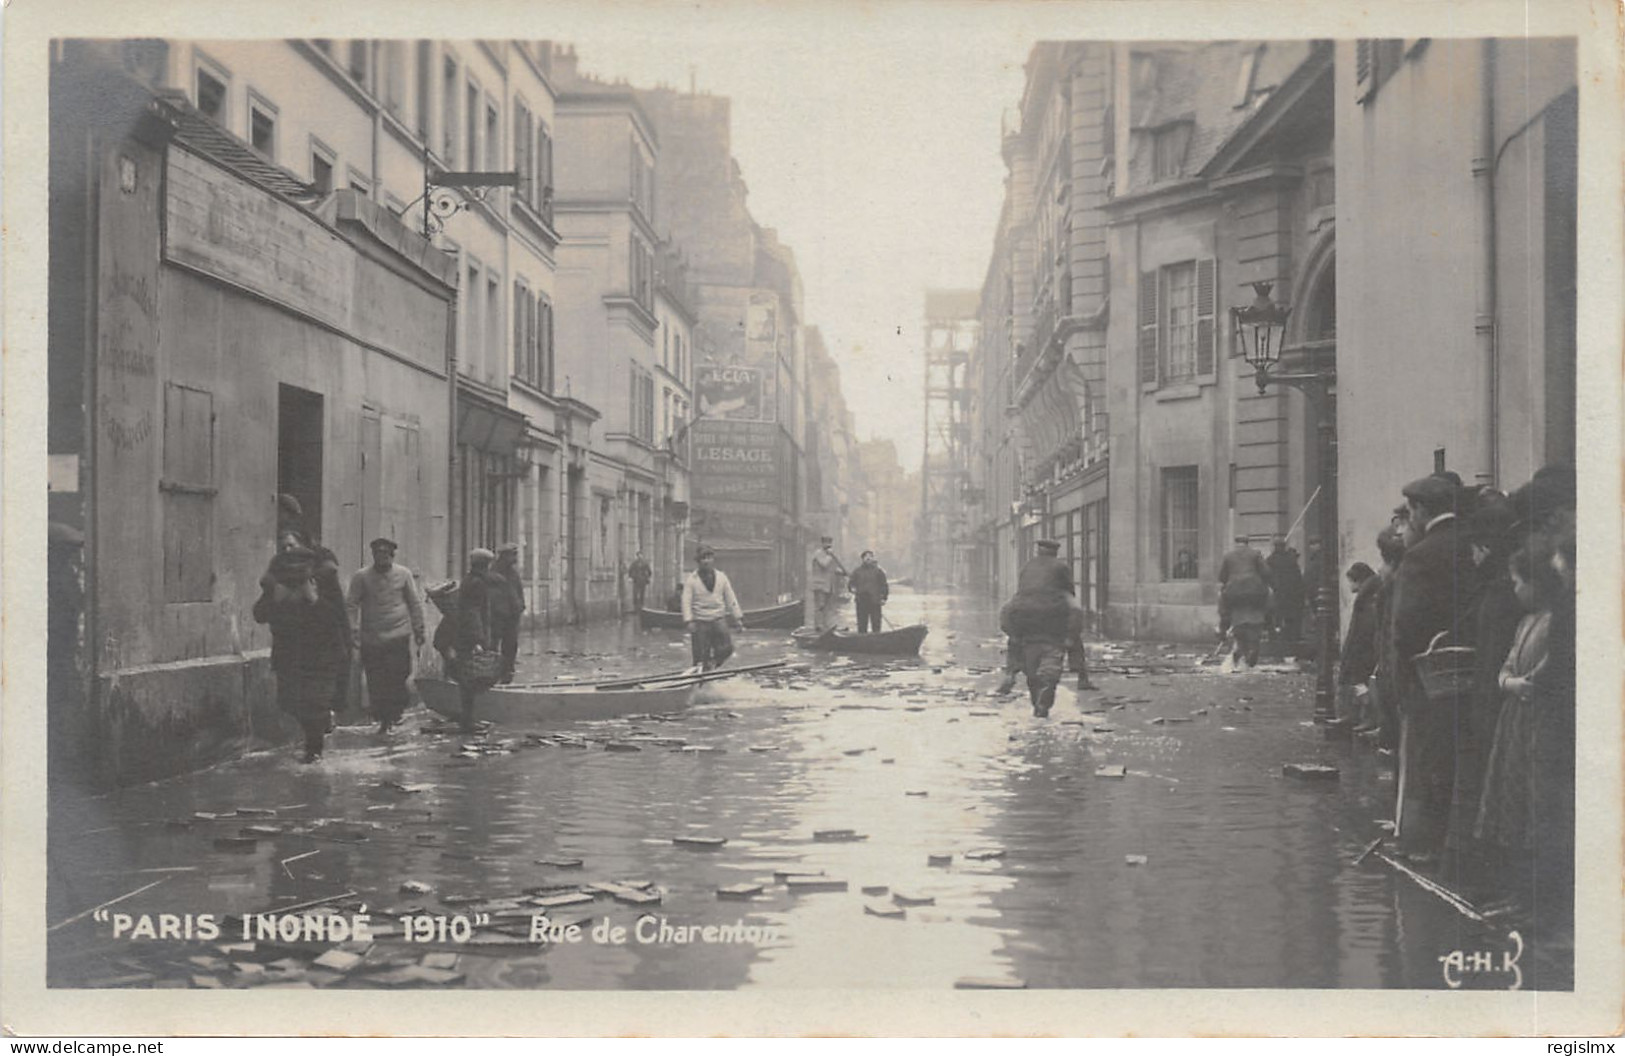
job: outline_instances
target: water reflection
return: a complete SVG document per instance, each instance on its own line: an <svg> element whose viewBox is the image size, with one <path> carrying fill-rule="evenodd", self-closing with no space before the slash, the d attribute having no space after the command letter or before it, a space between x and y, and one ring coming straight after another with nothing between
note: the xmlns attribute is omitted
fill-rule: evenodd
<svg viewBox="0 0 1625 1056"><path fill-rule="evenodd" d="M161 875L165 883L122 906L133 912L199 907L225 915L357 892L374 911L459 912L459 897L501 899L546 885L649 880L663 895L658 906L629 906L606 898L555 912L554 919L623 928L626 942L465 947L459 966L473 987L728 989L743 987L943 988L966 976L1018 979L1031 987L1440 987L1439 955L1500 941L1382 868L1352 867L1390 788L1374 758L1306 728L1309 683L1300 676L1195 672L1194 657L1138 660L1134 678L1110 670L1096 676L1104 691L1058 707L1054 721L1036 724L1019 702L989 699L1001 658L992 606L898 592L887 614L900 623L923 619L934 628L919 659L879 662L794 653L780 633L741 636L738 664L791 655L810 670L718 685L691 712L668 721L634 718L548 728L592 741L589 748L527 746L522 728L496 731L514 750L465 760L458 735L402 734L386 742L358 729L341 731L322 766L298 767L285 752L257 756L198 775L85 801L61 794L52 804L50 917L54 922ZM557 634L524 653L521 678L677 667L685 658L681 636L627 626ZM51 981L68 986L117 975L105 937L75 925L52 935ZM674 926L748 924L777 930L763 942L638 942L637 921L647 913ZM773 875L788 868L846 881L847 890L792 894ZM1301 783L1281 777L1282 762L1320 760L1342 768L1341 782ZM212 842L265 820L287 830L239 854ZM235 818L170 827L170 820L247 806L276 808L276 818ZM746 902L718 898L718 887L761 883L764 893ZM724 837L727 845L707 852L672 843L681 835ZM861 839L831 843L813 836L822 829L853 829ZM636 742L641 751L604 752L605 740ZM134 951L176 961L197 950ZM1095 776L1106 765L1126 767L1122 779ZM406 880L431 886L428 895L400 891ZM579 871L539 863L582 858Z"/></svg>

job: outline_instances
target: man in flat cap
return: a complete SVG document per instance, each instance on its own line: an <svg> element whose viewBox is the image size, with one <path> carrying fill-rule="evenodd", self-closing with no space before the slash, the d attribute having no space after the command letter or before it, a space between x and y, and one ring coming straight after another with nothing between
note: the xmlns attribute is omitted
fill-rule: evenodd
<svg viewBox="0 0 1625 1056"><path fill-rule="evenodd" d="M492 570L491 612L493 625L492 634L502 659L500 684L511 684L515 670L519 635L522 617L527 607L523 581L517 567L519 548L516 543L510 542L499 547Z"/></svg>
<svg viewBox="0 0 1625 1056"><path fill-rule="evenodd" d="M1232 661L1237 664L1244 662L1255 667L1259 658L1259 642L1269 609L1272 585L1270 570L1263 556L1252 547L1249 535L1241 534L1235 537L1235 547L1223 556L1218 571L1220 637L1229 635L1233 642Z"/></svg>
<svg viewBox="0 0 1625 1056"><path fill-rule="evenodd" d="M1457 485L1439 475L1417 478L1402 489L1415 542L1406 548L1393 579L1390 622L1401 714L1401 749L1397 835L1403 852L1426 863L1444 847L1453 783L1458 704L1466 708L1468 701L1429 701L1417 673L1414 657L1428 650L1436 635L1447 631L1450 645L1473 646L1472 619L1481 583L1473 562L1470 541L1456 519Z"/></svg>
<svg viewBox="0 0 1625 1056"><path fill-rule="evenodd" d="M358 639L369 704L379 723L378 733L387 733L401 718L409 700L406 684L413 670L413 647L425 644L425 626L421 597L412 571L394 562L398 544L383 537L371 541L372 564L352 574L346 595L350 631Z"/></svg>
<svg viewBox="0 0 1625 1056"><path fill-rule="evenodd" d="M1019 574L1016 593L1001 613L1001 627L1009 637L1005 682L999 690L1007 693L1013 686L1017 659L1025 676L1034 716L1048 717L1063 670L1073 621L1071 612L1077 605L1070 568L1057 556L1061 544L1049 538L1036 542L1037 554L1024 564ZM1086 670L1080 674L1080 684L1087 682Z"/></svg>
<svg viewBox="0 0 1625 1056"><path fill-rule="evenodd" d="M696 552L696 569L686 577L682 590L681 609L684 622L691 636L691 650L693 662L707 671L717 669L732 655L734 648L729 631L730 624L735 630L743 630L743 611L726 574L715 567L715 550L702 544Z"/></svg>
<svg viewBox="0 0 1625 1056"><path fill-rule="evenodd" d="M809 582L814 604L814 628L821 633L834 625L836 618L836 604L842 593L847 571L832 549L833 540L831 536L825 535L820 538L820 548L812 555Z"/></svg>

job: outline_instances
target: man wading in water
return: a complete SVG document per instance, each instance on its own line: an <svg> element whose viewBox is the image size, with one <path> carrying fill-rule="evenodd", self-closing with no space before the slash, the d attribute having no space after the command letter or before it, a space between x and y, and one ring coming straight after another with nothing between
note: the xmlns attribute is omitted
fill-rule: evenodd
<svg viewBox="0 0 1625 1056"><path fill-rule="evenodd" d="M728 628L729 623L737 630L743 630L743 612L726 574L715 568L715 552L709 547L701 547L697 554L697 569L686 578L683 588L681 608L684 621L690 633L693 662L708 671L721 666L733 653L733 645Z"/></svg>

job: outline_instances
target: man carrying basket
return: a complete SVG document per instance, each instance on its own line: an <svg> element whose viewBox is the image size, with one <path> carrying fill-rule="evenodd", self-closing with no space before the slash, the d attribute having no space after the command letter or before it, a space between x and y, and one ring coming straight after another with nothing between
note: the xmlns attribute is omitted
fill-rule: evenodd
<svg viewBox="0 0 1625 1056"><path fill-rule="evenodd" d="M1471 652L1421 658L1444 648L1471 649L1473 614L1481 577L1476 573L1470 543L1456 519L1457 486L1440 475L1413 480L1402 491L1419 538L1406 549L1393 580L1391 622L1401 714L1401 734L1397 829L1401 852L1422 863L1434 859L1444 846L1453 786L1458 708L1470 707L1469 692L1452 693L1446 668L1455 661L1472 670Z"/></svg>

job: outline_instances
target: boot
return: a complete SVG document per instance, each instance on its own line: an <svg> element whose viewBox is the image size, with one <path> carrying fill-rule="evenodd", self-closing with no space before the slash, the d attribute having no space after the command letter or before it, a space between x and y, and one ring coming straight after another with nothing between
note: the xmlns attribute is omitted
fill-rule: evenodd
<svg viewBox="0 0 1625 1056"><path fill-rule="evenodd" d="M1094 691L1098 689L1091 681L1087 672L1083 671L1078 673L1077 682L1077 691Z"/></svg>
<svg viewBox="0 0 1625 1056"><path fill-rule="evenodd" d="M1034 706L1035 717L1047 718L1054 703L1057 687L1052 684L1043 687L1037 694Z"/></svg>
<svg viewBox="0 0 1625 1056"><path fill-rule="evenodd" d="M1014 689L1016 678L1016 672L1007 670L1004 675L1003 679L995 691L995 695L1000 696L1008 696L1012 694Z"/></svg>

